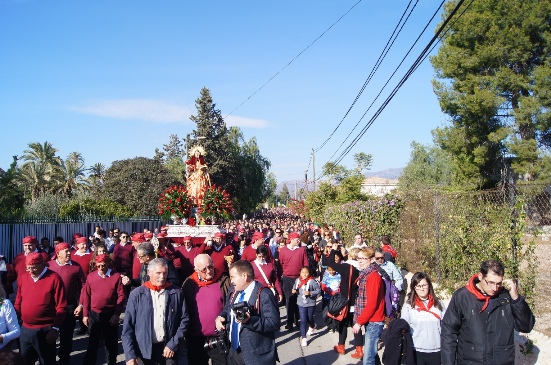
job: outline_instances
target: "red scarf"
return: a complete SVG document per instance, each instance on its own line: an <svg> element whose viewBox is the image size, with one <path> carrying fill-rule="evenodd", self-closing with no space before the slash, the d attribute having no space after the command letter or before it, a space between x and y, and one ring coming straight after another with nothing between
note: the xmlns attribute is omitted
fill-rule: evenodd
<svg viewBox="0 0 551 365"><path fill-rule="evenodd" d="M479 282L478 278L478 274L474 274L471 278L465 287L470 293L474 295L476 299L480 300L485 302L480 312L481 313L487 308L489 304L490 296L485 295L477 288L476 283Z"/></svg>
<svg viewBox="0 0 551 365"><path fill-rule="evenodd" d="M299 277L299 279L298 277L300 283L296 290L299 290L303 285L307 285L308 281L314 278L312 277L314 276L309 276L309 277L303 280L303 279ZM308 289L306 286L306 290Z"/></svg>
<svg viewBox="0 0 551 365"><path fill-rule="evenodd" d="M415 298L415 305L417 309L417 311L425 311L432 314L433 315L438 319L440 320L441 318L439 315L429 310L434 306L434 299L432 294L429 294L429 299L428 304L426 307L423 301L417 296Z"/></svg>
<svg viewBox="0 0 551 365"><path fill-rule="evenodd" d="M151 290L158 291L165 289L171 286L172 285L171 283L167 281L164 285L160 286L156 286L149 281L148 281L142 285Z"/></svg>

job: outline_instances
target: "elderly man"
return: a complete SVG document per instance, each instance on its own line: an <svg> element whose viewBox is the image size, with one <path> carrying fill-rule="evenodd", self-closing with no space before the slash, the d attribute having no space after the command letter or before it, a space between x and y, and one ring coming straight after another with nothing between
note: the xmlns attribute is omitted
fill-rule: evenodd
<svg viewBox="0 0 551 365"><path fill-rule="evenodd" d="M465 286L454 292L441 324L441 364L514 364L515 358L514 331L529 333L535 324L535 318L529 306L524 299L518 292L516 284L512 279L504 279L504 265L495 259L482 262L479 273L474 274Z"/></svg>
<svg viewBox="0 0 551 365"><path fill-rule="evenodd" d="M230 348L227 361L231 365L243 365L270 364L275 365L278 358L275 340L275 332L280 328L280 318L277 302L271 290L264 288L261 284L254 280L254 272L251 262L240 260L230 265L230 277L233 287L228 294L224 309L216 319L216 329L228 331L230 340ZM235 305L243 307L242 302L246 302L248 307L242 315L236 316Z"/></svg>
<svg viewBox="0 0 551 365"><path fill-rule="evenodd" d="M299 314L296 295L292 295L293 286L296 280L300 275L301 268L308 265L308 260L305 247L300 247L300 234L297 232L291 232L289 235L289 242L286 246L281 248L279 254L279 259L282 270L282 281L283 291L286 299L287 319L286 329L291 330L293 329L293 325L299 320Z"/></svg>
<svg viewBox="0 0 551 365"><path fill-rule="evenodd" d="M115 272L112 267L112 261L108 254L102 254L95 257L95 264L97 271L88 276L85 287L80 298L81 305L74 313L78 315L82 311L84 324L89 328L89 338L88 345L84 361L84 365L95 365L99 346L102 338L106 349L107 361L109 365L115 365L118 351L117 341L119 321L119 317L122 312L125 298L120 274Z"/></svg>
<svg viewBox="0 0 551 365"><path fill-rule="evenodd" d="M34 252L39 253L45 263L49 260L49 255L43 251L38 249L38 244L37 239L33 236L27 236L22 239L23 247L23 252L15 256L12 264L13 270L14 268L15 277L8 278L8 284L13 285L26 271L26 263L25 265L26 258L29 254Z"/></svg>
<svg viewBox="0 0 551 365"><path fill-rule="evenodd" d="M128 300L124 320L122 336L122 342L127 365L138 364L140 358L145 365L165 364L170 365L177 363L179 346L186 333L188 324L188 315L184 297L181 290L167 281L168 267L165 259L158 258L151 261L148 266L149 281L132 291Z"/></svg>
<svg viewBox="0 0 551 365"><path fill-rule="evenodd" d="M73 334L76 323L76 319L74 312L78 304L81 291L85 283L85 277L81 266L77 263L71 261L71 246L67 243L63 242L55 245L55 257L49 264L49 268L60 276L64 285L67 303L67 314L59 330L60 340L60 345L58 355L61 363L68 363L70 359L70 355L72 351Z"/></svg>
<svg viewBox="0 0 551 365"><path fill-rule="evenodd" d="M234 261L234 253L232 245L226 245L225 240L225 235L219 232L217 232L214 236L211 241L210 237L206 237L204 245L204 253L208 254L212 258L214 266L216 269L222 272L228 273L229 269L229 265Z"/></svg>
<svg viewBox="0 0 551 365"><path fill-rule="evenodd" d="M212 259L206 254L198 254L194 260L194 273L186 279L182 287L189 317L189 329L185 339L188 349L188 363L196 365L207 365L210 359L213 365L226 365L226 355L218 345L205 348L205 344L215 342L219 337L215 330L215 320L217 316L223 309L229 285L229 277L215 268Z"/></svg>
<svg viewBox="0 0 551 365"><path fill-rule="evenodd" d="M60 327L65 319L67 303L64 285L59 275L46 267L46 263L39 252L31 252L25 257L26 273L18 278L18 289L14 307L22 321L20 339L21 353L25 358L28 364L34 364L37 359L44 365L54 365L56 361L56 350L55 346Z"/></svg>
<svg viewBox="0 0 551 365"><path fill-rule="evenodd" d="M138 276L131 279L128 277L123 276L122 281L123 285L127 285L138 286L143 285L150 280L149 275L148 266L151 261L156 257L154 248L152 244L148 242L143 242L138 245L136 251L137 257L139 260L140 266L140 270ZM174 266L171 261L166 261L168 272L167 281L179 287L179 279Z"/></svg>

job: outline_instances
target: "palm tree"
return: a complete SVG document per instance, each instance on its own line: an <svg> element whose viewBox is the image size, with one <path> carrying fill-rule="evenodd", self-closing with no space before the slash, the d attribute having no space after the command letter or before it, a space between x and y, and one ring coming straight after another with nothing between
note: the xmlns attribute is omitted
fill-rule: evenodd
<svg viewBox="0 0 551 365"><path fill-rule="evenodd" d="M20 181L26 191L30 193L32 201L40 195L50 190L55 189L60 176L61 159L55 154L58 150L54 148L52 144L46 141L42 144L35 142L29 144L29 149L25 150L22 159L24 162L20 169Z"/></svg>
<svg viewBox="0 0 551 365"><path fill-rule="evenodd" d="M89 173L88 180L90 185L95 187L97 188L103 186L105 175L106 170L105 166L101 163L96 163L93 165L88 169Z"/></svg>
<svg viewBox="0 0 551 365"><path fill-rule="evenodd" d="M70 197L77 188L88 188L89 184L85 177L85 172L87 169L85 168L84 159L81 153L77 152L71 152L67 158L63 161L61 163L60 169L62 173L62 178L61 191Z"/></svg>

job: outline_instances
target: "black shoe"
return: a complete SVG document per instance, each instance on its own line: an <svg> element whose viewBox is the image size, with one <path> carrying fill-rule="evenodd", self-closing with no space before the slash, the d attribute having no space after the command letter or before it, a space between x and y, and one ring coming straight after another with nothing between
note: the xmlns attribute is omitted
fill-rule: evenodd
<svg viewBox="0 0 551 365"><path fill-rule="evenodd" d="M292 329L293 331L293 324L287 324L285 327L286 329L291 331Z"/></svg>

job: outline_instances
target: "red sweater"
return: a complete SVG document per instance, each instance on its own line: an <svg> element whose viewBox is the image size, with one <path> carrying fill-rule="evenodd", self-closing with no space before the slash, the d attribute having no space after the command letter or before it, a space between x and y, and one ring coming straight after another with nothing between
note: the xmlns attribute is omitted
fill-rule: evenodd
<svg viewBox="0 0 551 365"><path fill-rule="evenodd" d="M188 251L186 247L183 245L176 248L175 247L176 253L175 257L179 257L180 264L180 268L184 278L186 278L194 272L194 260L197 255L204 253L205 249L205 245L201 245L200 247L193 247ZM176 258L173 262L177 268L176 263Z"/></svg>
<svg viewBox="0 0 551 365"><path fill-rule="evenodd" d="M282 276L293 278L298 278L300 275L301 268L308 265L308 260L306 252L305 247L299 247L294 250L290 250L287 246L280 248L279 255L279 260L282 267Z"/></svg>
<svg viewBox="0 0 551 365"><path fill-rule="evenodd" d="M64 286L62 280L58 274L48 268L44 274L36 283L28 272L18 278L18 287L16 299L14 307L21 318L25 327L35 329L50 326L60 327L66 316L67 304Z"/></svg>
<svg viewBox="0 0 551 365"><path fill-rule="evenodd" d="M120 273L111 272L111 275L104 278L101 277L97 271L93 271L88 277L80 298L80 302L83 306L83 316L88 317L91 310L97 313L105 313L114 312L114 314L119 315L122 313L124 302L124 293Z"/></svg>
<svg viewBox="0 0 551 365"><path fill-rule="evenodd" d="M282 295L283 293L281 285L279 280L276 274L276 271L273 263L267 263L263 265L259 265L257 266L255 262L251 262L254 272L255 276L255 280L265 287L269 287L265 280L260 270L262 270L269 281L271 285L275 289L278 294Z"/></svg>
<svg viewBox="0 0 551 365"><path fill-rule="evenodd" d="M363 305L363 309L356 318L356 322L361 325L363 325L369 322L382 322L385 318L385 301L384 297L385 293L384 284L379 273L373 270L367 277L364 284L360 282L360 285L358 291L364 291L364 297L367 299Z"/></svg>
<svg viewBox="0 0 551 365"><path fill-rule="evenodd" d="M65 290L67 302L69 304L78 304L79 297L81 290L84 285L86 281L83 271L78 263L74 262L74 263L61 266L59 264L56 260L52 260L49 264L49 268L60 276L63 282Z"/></svg>
<svg viewBox="0 0 551 365"><path fill-rule="evenodd" d="M77 252L72 250L71 255L71 260L77 263L81 266L85 279L88 275L90 270L90 264L89 266L92 256L93 255L89 252L81 256L75 253Z"/></svg>
<svg viewBox="0 0 551 365"><path fill-rule="evenodd" d="M252 262L256 260L256 249L249 245L243 251L242 256L241 254L241 259L247 261ZM268 257L265 258L266 262L268 263L272 262L272 257L270 248L267 245L268 251Z"/></svg>
<svg viewBox="0 0 551 365"><path fill-rule="evenodd" d="M214 267L221 272L229 273L229 267L224 258L226 256L233 255L233 250L232 246L224 246L220 251L216 251L211 245L210 247L206 246L205 253L210 255L213 262Z"/></svg>
<svg viewBox="0 0 551 365"><path fill-rule="evenodd" d="M124 274L128 276L132 276L132 271L134 256L134 248L131 243L127 243L124 247L120 244L116 244L114 248L113 255L113 259L116 271Z"/></svg>

